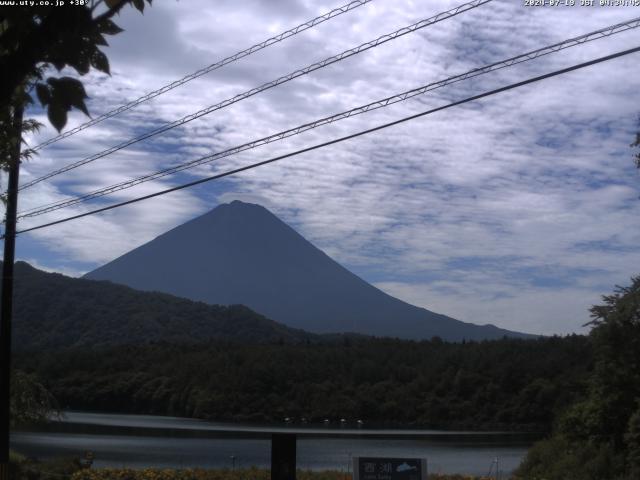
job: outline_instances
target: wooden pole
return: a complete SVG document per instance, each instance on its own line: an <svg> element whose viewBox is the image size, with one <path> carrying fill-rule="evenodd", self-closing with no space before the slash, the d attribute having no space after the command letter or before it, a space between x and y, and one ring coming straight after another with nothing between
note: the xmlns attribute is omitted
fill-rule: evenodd
<svg viewBox="0 0 640 480"><path fill-rule="evenodd" d="M296 435L288 433L272 433L271 458L271 480L296 480Z"/></svg>
<svg viewBox="0 0 640 480"><path fill-rule="evenodd" d="M2 274L2 291L0 301L0 480L9 480L9 447L11 356L11 333L15 246L17 204L21 146L23 113L22 98L17 99L18 106L13 108L12 123L14 134L9 169L9 176L6 203L4 250Z"/></svg>

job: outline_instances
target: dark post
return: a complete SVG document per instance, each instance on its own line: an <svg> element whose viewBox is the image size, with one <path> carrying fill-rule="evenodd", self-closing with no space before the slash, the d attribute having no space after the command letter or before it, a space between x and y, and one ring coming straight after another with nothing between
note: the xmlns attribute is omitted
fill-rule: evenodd
<svg viewBox="0 0 640 480"><path fill-rule="evenodd" d="M271 480L295 480L296 476L296 434L276 434L272 434L271 457Z"/></svg>
<svg viewBox="0 0 640 480"><path fill-rule="evenodd" d="M0 480L9 480L9 437L10 415L10 384L11 362L11 331L15 245L17 202L20 160L23 109L22 105L18 99L19 105L13 109L13 125L15 145L12 145L12 154L9 166L9 175L6 204L6 212L4 242L4 256L2 272L2 287L0 309Z"/></svg>

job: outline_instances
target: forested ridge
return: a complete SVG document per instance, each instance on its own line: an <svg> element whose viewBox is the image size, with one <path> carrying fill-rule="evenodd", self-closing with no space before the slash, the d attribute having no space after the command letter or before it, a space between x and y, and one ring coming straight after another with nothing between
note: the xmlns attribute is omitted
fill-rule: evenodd
<svg viewBox="0 0 640 480"><path fill-rule="evenodd" d="M529 430L549 430L553 417L584 393L586 377L593 366L591 348L587 337L575 336L528 340L505 339L496 341L449 343L436 339L420 342L387 339L345 338L339 342L291 344L280 343L253 345L220 342L195 345L158 344L94 349L70 349L54 352L28 352L17 355L16 366L29 372L35 372L47 385L63 407L74 409L134 413L165 414L218 420L282 422L285 417L297 419L304 417L313 422L362 419L368 426L374 424L452 428Z"/></svg>
<svg viewBox="0 0 640 480"><path fill-rule="evenodd" d="M250 343L282 340L294 343L315 339L315 335L277 323L241 305L210 305L156 292L142 292L123 286L104 281L93 281L67 277L60 274L43 272L24 262L16 262L15 270L13 342L16 350L55 349L70 347L112 346L126 344L143 344L161 341L180 343L194 343L215 340L236 340Z"/></svg>

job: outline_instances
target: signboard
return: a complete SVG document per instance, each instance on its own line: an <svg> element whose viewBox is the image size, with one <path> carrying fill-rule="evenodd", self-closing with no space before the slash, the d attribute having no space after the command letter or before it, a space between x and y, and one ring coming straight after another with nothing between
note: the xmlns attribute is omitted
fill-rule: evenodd
<svg viewBox="0 0 640 480"><path fill-rule="evenodd" d="M414 458L391 458L369 457L353 457L353 480L427 480L427 463L426 459Z"/></svg>

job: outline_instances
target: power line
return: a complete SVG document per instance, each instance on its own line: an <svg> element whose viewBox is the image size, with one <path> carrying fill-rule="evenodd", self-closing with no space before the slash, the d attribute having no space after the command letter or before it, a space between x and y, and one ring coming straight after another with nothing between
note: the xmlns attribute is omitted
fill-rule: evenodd
<svg viewBox="0 0 640 480"><path fill-rule="evenodd" d="M286 31L201 69L149 93L139 98L103 114L64 133L45 141L32 149L36 151L65 138L130 109L144 102L167 92L190 81L270 46L311 28L335 17L355 9L368 3L373 0L354 0L347 4L336 8L326 13Z"/></svg>
<svg viewBox="0 0 640 480"><path fill-rule="evenodd" d="M56 225L149 199L222 178L304 153L335 144L380 130L444 110L517 88L543 80L635 53L640 52L640 46L622 51L538 76L489 91L419 113L391 122L352 134L311 146L266 160L225 172L157 192L80 214L44 224L20 230L16 234L24 233Z"/></svg>
<svg viewBox="0 0 640 480"><path fill-rule="evenodd" d="M326 117L219 152L205 156L195 160L93 191L82 196L56 202L27 210L19 213L18 218L34 217L132 187L153 180L157 179L222 158L293 136L318 127L406 100L433 90L494 71L538 58L571 47L628 30L640 26L640 17L628 21L612 25L568 40L534 50L436 82L391 96L377 101Z"/></svg>
<svg viewBox="0 0 640 480"><path fill-rule="evenodd" d="M310 73L398 38L480 6L494 0L473 0L473 1L402 28L391 33L383 35L375 39L295 71L242 93L205 108L174 121L163 125L151 131L118 144L103 151L46 174L21 186L21 191L38 183L109 155L134 144L182 125L265 91Z"/></svg>

